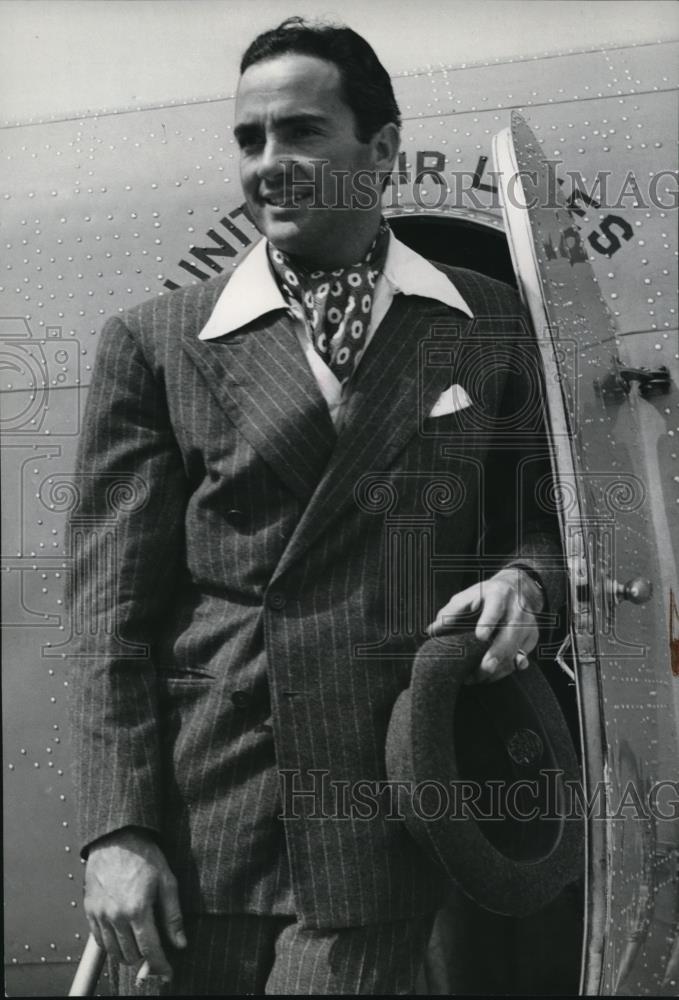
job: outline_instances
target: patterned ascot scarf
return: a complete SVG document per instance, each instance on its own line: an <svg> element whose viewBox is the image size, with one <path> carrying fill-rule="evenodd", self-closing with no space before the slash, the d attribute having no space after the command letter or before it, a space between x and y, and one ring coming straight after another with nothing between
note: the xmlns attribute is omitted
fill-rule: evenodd
<svg viewBox="0 0 679 1000"><path fill-rule="evenodd" d="M365 347L377 279L383 268L387 253L390 230L386 220L382 217L377 235L364 258L356 264L329 272L319 270L308 272L297 264L286 254L267 242L267 249L270 262L289 305L295 315L306 320L316 350L343 385L353 373Z"/></svg>

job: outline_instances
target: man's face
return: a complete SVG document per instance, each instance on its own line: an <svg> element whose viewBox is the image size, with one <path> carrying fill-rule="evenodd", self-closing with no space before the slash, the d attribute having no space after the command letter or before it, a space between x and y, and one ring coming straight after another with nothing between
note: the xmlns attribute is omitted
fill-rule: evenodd
<svg viewBox="0 0 679 1000"><path fill-rule="evenodd" d="M260 231L278 248L323 267L338 261L352 262L354 246L361 245L361 234L374 225L375 211L379 217L379 197L374 199L372 212L364 208L310 207L311 203L338 206L334 177L384 167L375 142L362 143L356 138L354 115L342 98L339 70L333 63L311 56L290 53L249 66L240 79L236 101L236 137L239 143L241 180L247 204ZM313 161L328 161L322 171ZM282 206L284 192L288 197Z"/></svg>

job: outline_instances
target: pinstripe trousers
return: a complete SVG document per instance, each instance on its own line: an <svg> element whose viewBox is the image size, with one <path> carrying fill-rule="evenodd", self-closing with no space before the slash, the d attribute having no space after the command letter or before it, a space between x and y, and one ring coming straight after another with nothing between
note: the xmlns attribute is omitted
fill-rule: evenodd
<svg viewBox="0 0 679 1000"><path fill-rule="evenodd" d="M432 915L361 927L326 930L303 929L294 918L250 915L215 916L200 915L187 918L186 929L189 945L185 951L175 951L172 958L174 977L169 985L162 984L159 978L152 977L139 987L135 986L136 969L123 965L112 971L113 984L120 996L285 995L379 994L404 995L414 993L434 919Z"/></svg>

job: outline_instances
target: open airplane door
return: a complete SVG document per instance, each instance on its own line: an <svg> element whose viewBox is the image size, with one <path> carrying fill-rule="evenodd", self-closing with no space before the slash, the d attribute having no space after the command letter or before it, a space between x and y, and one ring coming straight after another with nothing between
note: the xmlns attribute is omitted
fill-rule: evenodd
<svg viewBox="0 0 679 1000"><path fill-rule="evenodd" d="M549 499L558 509L570 577L570 631L556 658L575 676L582 742L587 836L586 906L581 987L583 994L676 995L679 982L679 746L677 740L679 681L677 548L679 544L677 389L677 352L658 358L655 331L619 334L603 298L572 204L561 192L561 182L523 117L513 112L511 127L495 137L494 154L500 181L507 234L520 291L529 310L542 355L546 387L546 411L552 439L556 494ZM604 211L599 226L606 233Z"/></svg>

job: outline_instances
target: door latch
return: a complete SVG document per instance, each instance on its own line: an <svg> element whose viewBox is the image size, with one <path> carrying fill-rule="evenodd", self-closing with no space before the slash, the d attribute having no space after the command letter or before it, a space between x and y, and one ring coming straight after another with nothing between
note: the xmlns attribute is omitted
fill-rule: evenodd
<svg viewBox="0 0 679 1000"><path fill-rule="evenodd" d="M602 378L595 378L594 383L594 389L597 395L607 400L621 400L629 394L633 380L639 382L639 393L644 397L657 393L669 394L671 386L671 375L668 367L663 365L653 369L644 367L629 367L625 366L617 367Z"/></svg>

